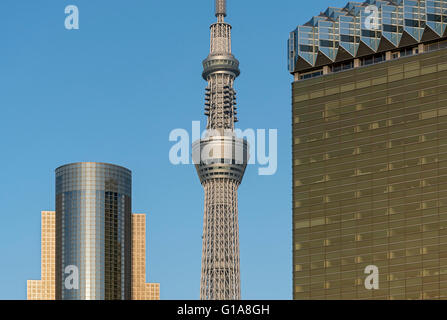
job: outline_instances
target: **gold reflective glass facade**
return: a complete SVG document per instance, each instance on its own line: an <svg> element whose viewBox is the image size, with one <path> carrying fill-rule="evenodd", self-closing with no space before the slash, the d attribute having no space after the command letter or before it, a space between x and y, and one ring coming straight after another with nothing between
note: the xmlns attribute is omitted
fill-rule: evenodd
<svg viewBox="0 0 447 320"><path fill-rule="evenodd" d="M294 299L434 299L447 298L447 50L444 49L297 82L293 82L293 237ZM379 271L379 289L368 290L365 286L365 268L370 265L377 266Z"/></svg>
<svg viewBox="0 0 447 320"><path fill-rule="evenodd" d="M133 214L132 217L132 300L160 300L160 284L156 283L146 283L146 214Z"/></svg>
<svg viewBox="0 0 447 320"><path fill-rule="evenodd" d="M51 211L42 211L41 238L41 280L27 280L27 300L56 300L55 289L56 285L55 268L56 261L55 260L56 248L55 233L56 227L55 212ZM132 214L132 300L160 300L160 284L156 283L146 283L146 218L145 214Z"/></svg>
<svg viewBox="0 0 447 320"><path fill-rule="evenodd" d="M41 280L27 280L27 300L55 300L55 212L49 211L42 211L41 214Z"/></svg>

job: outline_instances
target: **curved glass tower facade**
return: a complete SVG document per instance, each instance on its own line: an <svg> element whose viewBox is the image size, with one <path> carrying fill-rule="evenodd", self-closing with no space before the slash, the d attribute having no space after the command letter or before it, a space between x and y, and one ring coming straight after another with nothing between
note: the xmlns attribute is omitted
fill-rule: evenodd
<svg viewBox="0 0 447 320"><path fill-rule="evenodd" d="M62 166L56 169L56 299L69 300L131 300L131 171L125 168L111 164L97 163L75 163Z"/></svg>

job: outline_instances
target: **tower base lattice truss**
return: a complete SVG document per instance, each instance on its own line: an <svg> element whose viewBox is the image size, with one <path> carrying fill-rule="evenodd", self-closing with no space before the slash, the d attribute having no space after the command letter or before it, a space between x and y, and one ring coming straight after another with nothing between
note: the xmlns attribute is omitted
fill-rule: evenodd
<svg viewBox="0 0 447 320"><path fill-rule="evenodd" d="M202 261L201 299L219 300L226 299L240 299L240 271L238 221L237 194L238 182L230 179L216 179L204 183L205 197L204 230Z"/></svg>

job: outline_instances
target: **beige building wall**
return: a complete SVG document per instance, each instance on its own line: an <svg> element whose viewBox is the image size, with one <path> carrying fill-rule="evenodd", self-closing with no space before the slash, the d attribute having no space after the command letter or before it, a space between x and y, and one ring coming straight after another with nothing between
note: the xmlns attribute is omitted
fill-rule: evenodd
<svg viewBox="0 0 447 320"><path fill-rule="evenodd" d="M27 300L55 300L55 212L51 211L42 211L41 214L41 280L27 280Z"/></svg>
<svg viewBox="0 0 447 320"><path fill-rule="evenodd" d="M42 211L41 234L41 280L27 280L27 300L55 300L55 211ZM132 275L132 300L160 300L160 284L156 283L146 283L146 214L133 214L132 217Z"/></svg>
<svg viewBox="0 0 447 320"><path fill-rule="evenodd" d="M132 217L132 300L160 300L160 285L157 283L146 283L146 214L133 214Z"/></svg>

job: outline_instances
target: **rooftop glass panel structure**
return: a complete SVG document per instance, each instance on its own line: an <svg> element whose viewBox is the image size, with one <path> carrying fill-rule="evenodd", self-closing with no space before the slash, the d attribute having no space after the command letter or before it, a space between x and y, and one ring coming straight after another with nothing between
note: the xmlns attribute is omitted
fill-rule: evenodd
<svg viewBox="0 0 447 320"><path fill-rule="evenodd" d="M364 2L348 2L344 8L329 7L325 12L313 17L306 23L290 33L288 45L288 68L292 73L354 58L404 47L442 38L446 36L447 16L447 0L368 0Z"/></svg>

